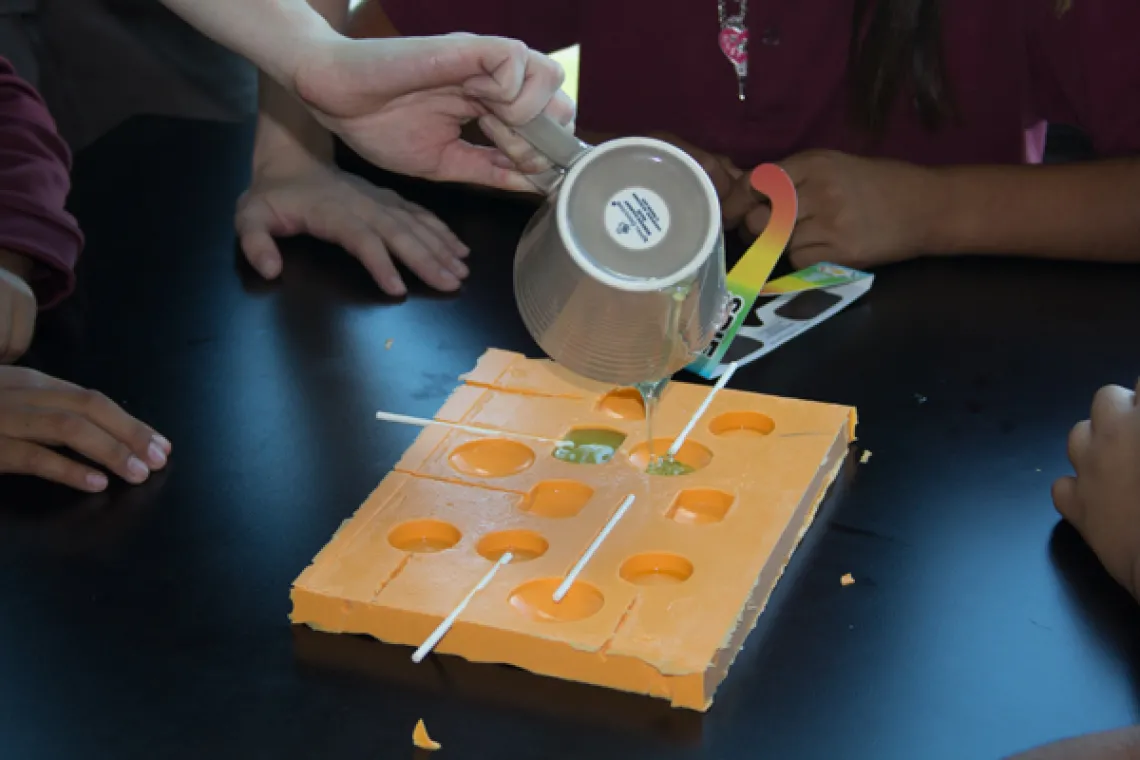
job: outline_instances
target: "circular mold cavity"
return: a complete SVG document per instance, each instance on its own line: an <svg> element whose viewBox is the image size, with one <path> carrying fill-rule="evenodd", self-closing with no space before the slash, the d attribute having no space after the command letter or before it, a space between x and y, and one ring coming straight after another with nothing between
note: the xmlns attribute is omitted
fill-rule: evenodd
<svg viewBox="0 0 1140 760"><path fill-rule="evenodd" d="M576 464L604 464L612 459L616 452L624 442L627 436L624 432L607 428L574 428L568 432L554 449L552 454L556 459Z"/></svg>
<svg viewBox="0 0 1140 760"><path fill-rule="evenodd" d="M604 395L599 402L598 406L599 410L614 418L626 420L644 420L646 416L645 404L641 393L635 388L629 387L614 390Z"/></svg>
<svg viewBox="0 0 1140 760"><path fill-rule="evenodd" d="M530 467L535 462L535 454L529 447L516 441L502 438L487 438L467 442L456 448L449 457L449 464L460 473L481 478L494 478L514 475Z"/></svg>
<svg viewBox="0 0 1140 760"><path fill-rule="evenodd" d="M671 585L685 582L692 576L694 568L689 560L679 555L667 553L643 553L628 558L622 565L619 572L621 577L628 582L640 586L648 586Z"/></svg>
<svg viewBox="0 0 1140 760"><path fill-rule="evenodd" d="M686 474L707 467L713 459L713 452L704 446L687 437L675 457L675 461L683 466L677 474ZM636 445L630 453L630 461L641 470L646 470L650 464L650 441ZM671 446L674 439L668 438L659 438L652 441L652 453L655 458L664 456Z"/></svg>
<svg viewBox="0 0 1140 760"><path fill-rule="evenodd" d="M686 489L679 493L665 516L681 524L692 525L709 524L719 522L723 520L734 502L735 498L732 494L715 489Z"/></svg>
<svg viewBox="0 0 1140 760"><path fill-rule="evenodd" d="M504 553L511 552L513 556L511 564L533 560L545 554L549 547L548 541L535 531L523 530L508 530L491 533L483 537L478 543L476 549L480 555L493 562L498 562Z"/></svg>
<svg viewBox="0 0 1140 760"><path fill-rule="evenodd" d="M716 436L764 436L773 432L775 428L775 422L768 416L758 412L750 411L736 411L722 414L713 419L709 424L709 430Z"/></svg>
<svg viewBox="0 0 1140 760"><path fill-rule="evenodd" d="M453 524L437 520L426 519L403 523L392 530L388 537L390 544L402 551L416 553L434 553L444 551L453 547L460 541L462 534Z"/></svg>
<svg viewBox="0 0 1140 760"><path fill-rule="evenodd" d="M603 608L605 601L602 592L592 585L581 581L574 582L561 602L553 602L553 595L562 582L562 578L545 578L530 581L516 588L509 597L509 603L520 614L532 620L540 622L570 622L582 620L593 616Z"/></svg>
<svg viewBox="0 0 1140 760"><path fill-rule="evenodd" d="M578 514L593 496L595 490L587 484L571 480L548 480L537 483L523 499L520 505L520 510L537 516L551 518L570 518Z"/></svg>

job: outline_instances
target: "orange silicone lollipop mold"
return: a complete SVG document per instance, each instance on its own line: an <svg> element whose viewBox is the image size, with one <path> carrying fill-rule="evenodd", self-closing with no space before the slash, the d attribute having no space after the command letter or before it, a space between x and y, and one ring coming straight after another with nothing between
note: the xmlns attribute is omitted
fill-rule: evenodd
<svg viewBox="0 0 1140 760"><path fill-rule="evenodd" d="M693 488L680 491L666 515L670 519L682 524L691 525L699 525L722 522L735 502L734 495L724 491L708 488Z"/></svg>
<svg viewBox="0 0 1140 760"><path fill-rule="evenodd" d="M646 416L646 410L642 393L635 388L620 388L609 392L602 397L597 407L610 416L618 419L629 420L644 420Z"/></svg>
<svg viewBox="0 0 1140 760"><path fill-rule="evenodd" d="M685 582L693 575L694 569L693 563L686 558L676 554L660 552L652 552L639 554L629 558L623 563L619 572L621 577L628 582L640 586L672 585Z"/></svg>
<svg viewBox="0 0 1140 760"><path fill-rule="evenodd" d="M545 554L549 547L549 542L540 534L534 531L526 530L509 530L491 533L480 539L476 547L477 552L492 562L496 562L505 554L510 552L512 556L511 562L515 563L533 560Z"/></svg>
<svg viewBox="0 0 1140 760"><path fill-rule="evenodd" d="M712 462L714 455L710 449L702 444L691 439L687 438L675 456L676 461L697 471L706 467ZM630 451L629 458L631 462L643 471L649 466L651 449L649 442L641 442ZM674 438L655 438L652 442L652 456L662 456L667 452L674 442Z"/></svg>
<svg viewBox="0 0 1140 760"><path fill-rule="evenodd" d="M471 476L483 478L500 478L521 472L531 466L535 460L535 453L530 447L513 440L502 438L486 438L471 441L460 446L449 457L450 464L458 471Z"/></svg>
<svg viewBox="0 0 1140 760"><path fill-rule="evenodd" d="M563 579L559 578L543 578L523 584L512 593L509 599L510 605L520 614L532 620L547 623L553 623L584 620L598 613L605 605L605 598L601 591L591 584L580 581L575 582L560 602L553 602L553 595Z"/></svg>
<svg viewBox="0 0 1140 760"><path fill-rule="evenodd" d="M521 501L520 510L533 515L549 518L568 518L576 516L590 500L594 493L594 489L585 483L573 480L548 480L537 483Z"/></svg>
<svg viewBox="0 0 1140 760"><path fill-rule="evenodd" d="M770 435L775 429L775 423L770 416L755 411L737 411L720 414L709 423L709 429L714 435L721 436L744 435Z"/></svg>
<svg viewBox="0 0 1140 760"><path fill-rule="evenodd" d="M708 386L672 382L654 417L653 453L664 454L681 431L690 430L676 458L693 471L675 477L647 474L649 451L639 399L624 390L575 381L546 362L492 349L480 362L470 384L451 395L436 419L505 432L503 437L425 426L399 463L293 583L291 620L325 632L365 634L383 641L484 662L506 663L542 675L661 698L677 707L705 711L761 613L772 591L843 462L854 432L853 408L723 389L704 407ZM543 445L507 434L534 435L554 444L570 431L594 428L625 434L614 462L590 466L559 460ZM558 603L553 597L572 573L573 581ZM686 428L698 409L704 410L692 428Z"/></svg>
<svg viewBox="0 0 1140 760"><path fill-rule="evenodd" d="M414 553L433 553L447 550L456 545L461 539L461 533L454 525L438 520L428 519L414 521L398 525L389 535L389 542L399 550Z"/></svg>

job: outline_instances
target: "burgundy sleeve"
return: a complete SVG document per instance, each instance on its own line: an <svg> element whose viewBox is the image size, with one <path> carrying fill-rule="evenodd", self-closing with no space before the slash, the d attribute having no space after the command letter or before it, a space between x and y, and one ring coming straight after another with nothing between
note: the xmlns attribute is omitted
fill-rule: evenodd
<svg viewBox="0 0 1140 760"><path fill-rule="evenodd" d="M65 209L70 183L71 155L43 101L35 90L17 75L9 62L0 57L0 248L26 256L35 262L31 285L42 308L50 308L68 296L74 288L74 271L84 240L76 221Z"/></svg>
<svg viewBox="0 0 1140 760"><path fill-rule="evenodd" d="M1137 34L1140 29L1140 2L1133 0L1026 0L1028 4L1029 34L1028 47L1035 117L1054 123L1060 123L1080 129L1089 137L1098 155L1105 158L1140 154L1140 54L1137 50Z"/></svg>
<svg viewBox="0 0 1140 760"><path fill-rule="evenodd" d="M533 49L545 53L551 53L578 43L575 0L497 0L378 0L394 27L403 36L426 36L462 32L481 35L507 37L520 40Z"/></svg>

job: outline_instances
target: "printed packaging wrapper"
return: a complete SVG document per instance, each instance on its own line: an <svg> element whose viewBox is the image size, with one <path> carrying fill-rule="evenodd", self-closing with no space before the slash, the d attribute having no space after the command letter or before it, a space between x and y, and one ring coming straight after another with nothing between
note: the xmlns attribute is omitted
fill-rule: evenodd
<svg viewBox="0 0 1140 760"><path fill-rule="evenodd" d="M791 340L832 317L862 297L871 289L874 279L872 274L837 265L822 263L769 282L750 298L747 291L730 287L731 303L724 323L702 355L687 367L690 372L707 379L716 379L735 360L742 366L758 360Z"/></svg>

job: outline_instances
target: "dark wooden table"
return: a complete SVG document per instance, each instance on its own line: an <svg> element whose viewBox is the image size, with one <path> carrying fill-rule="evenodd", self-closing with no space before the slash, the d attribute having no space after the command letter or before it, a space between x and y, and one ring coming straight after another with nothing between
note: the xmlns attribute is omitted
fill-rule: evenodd
<svg viewBox="0 0 1140 760"><path fill-rule="evenodd" d="M336 250L304 240L291 243L283 280L264 285L238 262L230 224L233 203L245 184L250 132L243 128L148 120L126 126L78 158L73 206L89 234L80 292L66 308L44 320L31 363L106 392L175 442L171 467L145 486L87 498L35 483L0 479L0 754L8 758L412 758L411 728L421 716L444 746L440 758L831 758L881 760L992 758L1061 737L1136 721L1140 615L1051 508L1049 483L1066 470L1065 435L1104 382L1134 383L1140 372L1140 269L1003 260L930 260L884 269L866 301L737 374L734 385L767 392L857 405L870 463L847 469L708 715L674 711L659 702L447 658L412 667L407 649L291 628L289 584L395 462L416 431L374 422L376 408L428 416L488 345L537 353L513 310L509 263L528 208L438 187L402 184L409 196L435 208L472 247L473 276L458 298L415 292L403 303L384 300L357 264Z"/></svg>

